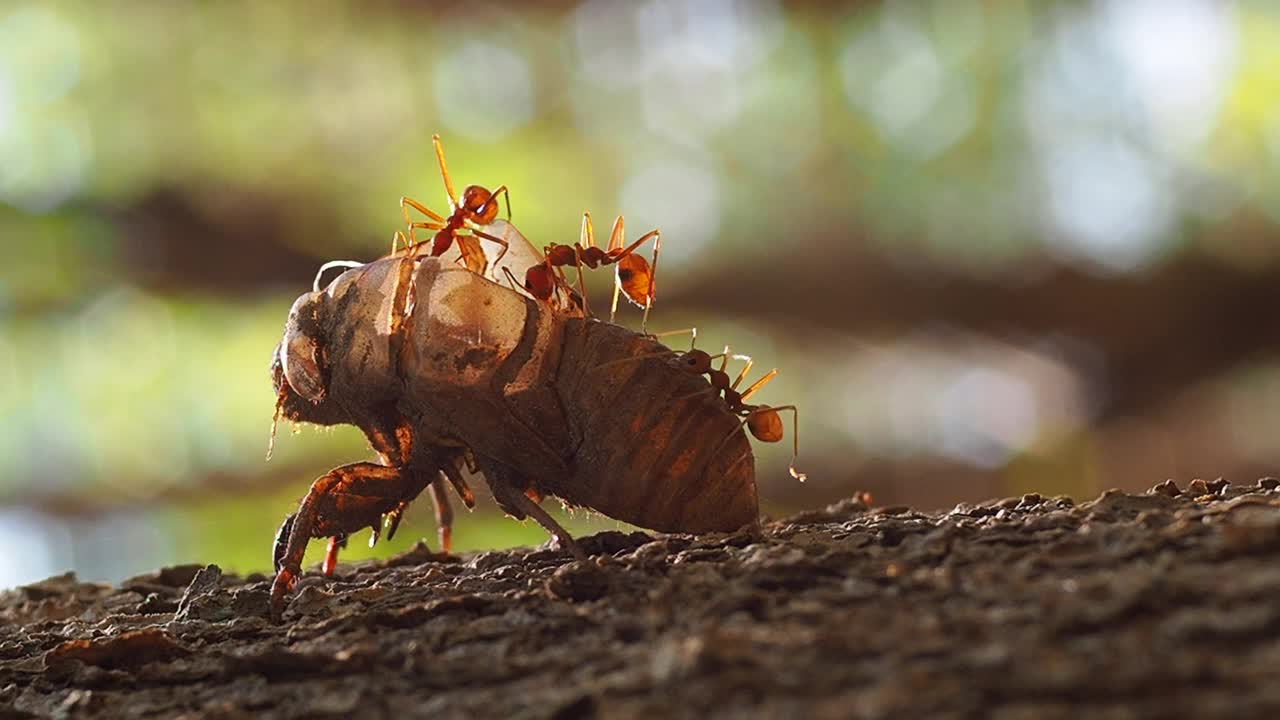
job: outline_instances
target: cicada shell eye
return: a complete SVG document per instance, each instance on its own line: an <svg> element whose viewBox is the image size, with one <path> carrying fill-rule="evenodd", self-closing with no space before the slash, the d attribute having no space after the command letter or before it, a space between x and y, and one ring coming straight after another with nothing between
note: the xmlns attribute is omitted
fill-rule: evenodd
<svg viewBox="0 0 1280 720"><path fill-rule="evenodd" d="M313 337L298 336L288 340L282 359L284 374L291 388L299 395L313 403L319 403L325 396L325 387L320 367L319 348Z"/></svg>
<svg viewBox="0 0 1280 720"><path fill-rule="evenodd" d="M314 305L317 299L313 295L305 295L296 302L287 322L280 355L283 374L289 385L297 394L313 403L318 403L324 398L326 390L322 367L322 348L315 335L306 331L305 325L314 325Z"/></svg>

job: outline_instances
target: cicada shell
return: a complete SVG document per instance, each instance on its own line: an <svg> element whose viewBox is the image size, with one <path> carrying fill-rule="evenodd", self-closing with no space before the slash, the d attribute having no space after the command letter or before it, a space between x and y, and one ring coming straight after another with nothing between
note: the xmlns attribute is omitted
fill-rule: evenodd
<svg viewBox="0 0 1280 720"><path fill-rule="evenodd" d="M292 307L273 367L280 414L291 421L356 425L364 431L381 462L346 465L318 479L276 544L275 608L294 581L308 538L340 536L378 524L431 486L440 504L446 478L458 489L458 466L470 464L484 474L498 504L515 517L533 517L569 546L573 540L531 500L551 496L642 527L673 532L731 531L757 522L758 509L752 449L740 421L704 379L681 368L679 356L650 337L607 323L557 311L515 289L442 258L391 256L342 273L323 289L302 295Z"/></svg>

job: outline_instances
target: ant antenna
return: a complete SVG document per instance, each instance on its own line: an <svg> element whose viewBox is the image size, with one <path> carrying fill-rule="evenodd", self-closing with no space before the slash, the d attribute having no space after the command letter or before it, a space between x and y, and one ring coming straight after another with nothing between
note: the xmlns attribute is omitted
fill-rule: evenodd
<svg viewBox="0 0 1280 720"><path fill-rule="evenodd" d="M433 134L433 142L442 177L450 202L450 210L455 212L458 207L457 196L453 185L448 173L443 149L439 134Z"/></svg>

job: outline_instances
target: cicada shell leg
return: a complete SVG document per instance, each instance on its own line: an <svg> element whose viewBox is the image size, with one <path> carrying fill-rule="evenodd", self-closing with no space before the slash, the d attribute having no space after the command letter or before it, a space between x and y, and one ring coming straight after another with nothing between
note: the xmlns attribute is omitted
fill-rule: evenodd
<svg viewBox="0 0 1280 720"><path fill-rule="evenodd" d="M513 505L525 515L532 518L547 531L556 538L561 548L569 551L577 560L587 560L586 554L567 531L554 520L547 512L524 493L518 492L513 492L509 494Z"/></svg>
<svg viewBox="0 0 1280 720"><path fill-rule="evenodd" d="M441 470L448 481L452 484L463 503L470 510L474 509L476 502L472 491L460 472L457 460L444 464ZM474 473L474 467L465 455L461 460L468 463L469 470Z"/></svg>
<svg viewBox="0 0 1280 720"><path fill-rule="evenodd" d="M287 538L278 538L274 555L277 572L271 591L271 615L278 622L283 610L285 596L301 573L301 564L309 540L313 537L344 537L363 528L378 528L385 514L417 496L431 482L425 473L409 472L402 468L363 462L337 467L315 481L290 522L281 528L282 535L287 531Z"/></svg>
<svg viewBox="0 0 1280 720"><path fill-rule="evenodd" d="M531 518L546 530L558 543L561 548L570 551L576 559L585 560L586 555L568 532L539 505L532 500L520 486L525 485L500 466L490 465L482 468L494 497L500 507L509 514L518 519Z"/></svg>
<svg viewBox="0 0 1280 720"><path fill-rule="evenodd" d="M346 547L347 541L347 535L335 536L330 538L326 550L326 554L322 566L322 574L327 576L332 575L337 564L337 560L340 550Z"/></svg>
<svg viewBox="0 0 1280 720"><path fill-rule="evenodd" d="M448 554L452 552L452 528L454 516L454 512L447 494L447 489L445 485L445 478L441 475L430 486L435 513L439 543L441 552Z"/></svg>

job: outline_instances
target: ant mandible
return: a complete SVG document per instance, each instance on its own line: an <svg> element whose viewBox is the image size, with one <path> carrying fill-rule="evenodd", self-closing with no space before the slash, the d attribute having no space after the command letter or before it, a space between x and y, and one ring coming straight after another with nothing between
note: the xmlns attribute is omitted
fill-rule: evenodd
<svg viewBox="0 0 1280 720"><path fill-rule="evenodd" d="M661 231L654 229L624 248L625 229L623 216L618 216L611 231L608 249L602 250L596 246L590 213L584 213L580 241L572 245L550 244L544 248L544 261L526 270L524 288L536 298L545 301L550 301L557 289L565 284L562 268L572 265L577 269L578 293L585 313L586 299L582 269L584 265L591 269L606 265L615 265L615 281L611 306L610 323L615 319L620 291L629 301L645 310L640 331L644 332L656 289L655 280L657 263L661 245ZM634 251L650 240L654 240L652 260L648 261Z"/></svg>
<svg viewBox="0 0 1280 720"><path fill-rule="evenodd" d="M435 230L429 254L434 257L445 254L457 242L464 262L468 269L483 275L489 263L477 238L482 238L498 244L502 248L494 262L498 262L510 247L505 239L484 232L481 228L490 224L496 219L498 211L497 197L502 194L507 206L507 217L511 215L508 189L504 184L492 192L478 184L465 187L460 203L448 172L439 134L434 134L433 142L441 174L449 200L450 214L445 218L418 201L403 196L399 202L408 231L407 244L410 256L415 256L421 243L414 234L417 229ZM409 207L428 217L429 221L412 222ZM392 243L392 254L397 251L399 243L405 239L403 233L396 233Z"/></svg>

